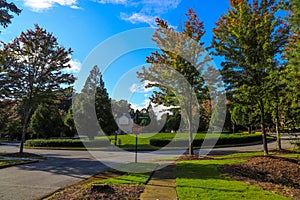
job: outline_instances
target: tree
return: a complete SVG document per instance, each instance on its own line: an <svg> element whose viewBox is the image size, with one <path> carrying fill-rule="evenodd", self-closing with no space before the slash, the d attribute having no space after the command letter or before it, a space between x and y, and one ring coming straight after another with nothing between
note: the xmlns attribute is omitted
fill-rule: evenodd
<svg viewBox="0 0 300 200"><path fill-rule="evenodd" d="M285 53L288 61L287 66L283 69L281 82L286 85L286 89L283 101L284 105L288 105L285 110L285 122L290 128L300 126L300 101L299 103L300 95L300 90L299 92L300 84L300 12L299 5L300 7L300 2L296 0L290 0L289 8L290 12L289 23L291 27L292 33L289 38L289 43L287 46Z"/></svg>
<svg viewBox="0 0 300 200"><path fill-rule="evenodd" d="M30 127L29 127L37 137L38 138L42 137L47 139L51 137L56 137L60 136L60 134L61 130L62 132L63 122L58 109L56 105L50 104L40 104L35 111L30 121Z"/></svg>
<svg viewBox="0 0 300 200"><path fill-rule="evenodd" d="M102 129L107 135L111 135L117 130L117 126L115 122L114 117L112 113L111 103L111 99L108 94L106 87L105 89L105 84L103 80L102 74L97 67L96 69L95 67L95 74L97 74L98 78L98 83L96 88L95 101L95 105L97 118L100 125Z"/></svg>
<svg viewBox="0 0 300 200"><path fill-rule="evenodd" d="M5 0L0 0L0 22L1 26L5 28L11 23L11 20L14 16L10 13L13 13L18 15L22 12L21 11L14 3L9 3Z"/></svg>
<svg viewBox="0 0 300 200"><path fill-rule="evenodd" d="M66 49L58 44L57 39L50 33L36 25L34 30L27 30L27 32L22 32L20 36L14 39L12 43L5 44L1 52L1 58L2 72L0 78L0 90L1 98L13 99L19 101L23 108L23 120L22 137L20 149L21 154L23 151L23 144L25 141L25 132L32 112L34 107L42 103L46 103L53 102L54 99L57 99L56 93L61 90L62 84L69 85L73 83L75 79L73 75L63 72L64 69L71 67L69 63L70 59L71 49Z"/></svg>
<svg viewBox="0 0 300 200"><path fill-rule="evenodd" d="M76 99L75 106L76 110L75 114L77 115L78 119L83 119L88 123L83 123L77 124L81 131L88 135L89 139L93 140L96 135L98 135L100 130L95 129L92 127L97 127L97 122L100 126L102 131L108 135L110 135L117 130L117 126L114 120L114 116L112 115L111 104L111 100L108 95L104 82L102 78L102 74L97 66L94 66L90 72L90 74L86 81L81 93ZM95 108L95 112L97 121L92 118L96 117L91 114L93 109L93 108Z"/></svg>
<svg viewBox="0 0 300 200"><path fill-rule="evenodd" d="M72 107L70 107L67 113L67 114L64 119L64 125L65 125L67 129L66 131L66 135L70 137L74 136L76 132L76 129L74 121Z"/></svg>
<svg viewBox="0 0 300 200"><path fill-rule="evenodd" d="M193 138L193 131L197 131L199 116L198 105L194 105L194 101L201 103L206 99L208 99L208 89L205 85L202 75L204 71L205 63L209 60L205 55L205 51L202 45L201 39L205 33L203 22L200 21L196 13L191 8L186 15L187 19L184 25L182 32L175 32L173 28L169 27L166 21L157 18L156 21L158 27L152 39L161 50L152 53L147 57L146 62L152 65L147 69L144 67L141 72L138 72L138 78L142 81L151 81L146 87L158 87L161 91L155 91L150 100L155 104L162 104L168 107L181 105L181 115L189 135L189 142L188 146L189 150L189 154L193 154L193 148L192 144ZM183 79L178 78L183 77Z"/></svg>
<svg viewBox="0 0 300 200"><path fill-rule="evenodd" d="M18 103L15 101L8 100L4 100L0 102L0 131L1 135L2 133L6 136L10 138L8 139L11 140L18 138L18 132L19 134L21 129L22 130L21 118L18 107L19 107Z"/></svg>
<svg viewBox="0 0 300 200"><path fill-rule="evenodd" d="M231 7L226 14L223 15L216 24L218 26L213 30L214 36L212 45L215 49L215 55L222 56L226 59L222 64L222 74L227 85L227 90L233 93L237 89L256 101L255 104L259 107L260 113L260 121L263 139L264 155L268 154L265 125L266 102L270 93L270 84L268 84L268 79L271 72L275 70L287 42L287 38L289 31L288 27L277 13L281 7L281 4L272 0L255 0L251 3L248 3L248 0L230 0Z"/></svg>

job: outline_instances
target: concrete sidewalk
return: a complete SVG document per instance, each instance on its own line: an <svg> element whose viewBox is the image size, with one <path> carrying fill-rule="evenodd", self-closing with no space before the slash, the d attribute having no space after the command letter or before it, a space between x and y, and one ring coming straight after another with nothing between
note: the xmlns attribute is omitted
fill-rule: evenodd
<svg viewBox="0 0 300 200"><path fill-rule="evenodd" d="M165 166L162 166L163 168L157 171L155 171L150 180L146 186L144 192L141 194L140 199L143 200L177 200L176 185L176 166L175 162L170 164L165 164Z"/></svg>

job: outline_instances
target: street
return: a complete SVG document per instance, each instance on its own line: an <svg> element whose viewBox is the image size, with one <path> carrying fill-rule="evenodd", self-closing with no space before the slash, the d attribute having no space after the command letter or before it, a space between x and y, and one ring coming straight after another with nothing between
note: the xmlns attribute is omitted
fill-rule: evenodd
<svg viewBox="0 0 300 200"><path fill-rule="evenodd" d="M5 168L0 170L0 199L7 200L27 200L38 199L50 194L57 190L65 187L87 178L95 174L101 173L109 168L107 165L111 167L116 167L128 162L134 162L134 153L130 152L107 152L98 151L91 153L96 156L94 157L87 151L46 150L30 149L25 149L25 152L39 154L47 158L48 159L35 163ZM175 150L165 150L158 153L150 152L138 152L138 162L150 162L156 159L170 157L178 155L183 151ZM262 151L262 145L253 145L249 146L221 148L214 149L208 154L213 155L251 151ZM18 147L16 146L0 145L0 152L18 152ZM289 143L288 138L283 138L282 143L283 148L288 148L292 147ZM276 141L268 144L269 149L276 149Z"/></svg>

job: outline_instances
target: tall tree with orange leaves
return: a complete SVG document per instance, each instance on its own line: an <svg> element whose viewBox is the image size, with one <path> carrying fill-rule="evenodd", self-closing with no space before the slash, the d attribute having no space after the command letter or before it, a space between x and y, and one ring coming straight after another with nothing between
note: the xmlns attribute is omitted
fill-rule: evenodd
<svg viewBox="0 0 300 200"><path fill-rule="evenodd" d="M203 75L205 67L210 68L206 64L210 60L207 56L201 40L205 33L204 26L193 9L190 9L186 15L187 20L185 22L181 32L178 32L168 25L166 21L157 18L156 21L158 27L152 38L160 50L152 53L147 57L146 62L150 64L149 68L143 68L142 71L137 73L140 80L150 82L146 87L158 87L161 91L155 91L150 100L156 104L160 104L172 108L180 106L180 113L185 125L184 129L189 133L189 141L188 145L189 149L189 154L193 154L193 147L192 143L193 139L193 131L196 131L199 124L199 113L193 103L195 99L200 105L208 99L208 88L203 79ZM175 88L175 92L171 87ZM183 78L179 80L180 76Z"/></svg>

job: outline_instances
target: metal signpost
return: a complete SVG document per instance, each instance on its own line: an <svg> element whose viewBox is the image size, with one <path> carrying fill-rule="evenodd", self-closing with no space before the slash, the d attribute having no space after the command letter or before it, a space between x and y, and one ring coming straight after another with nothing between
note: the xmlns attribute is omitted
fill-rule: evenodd
<svg viewBox="0 0 300 200"><path fill-rule="evenodd" d="M142 127L138 125L134 124L132 129L132 133L136 135L136 139L135 150L135 163L137 163L137 153L138 149L137 151L138 143L138 135L141 133Z"/></svg>

